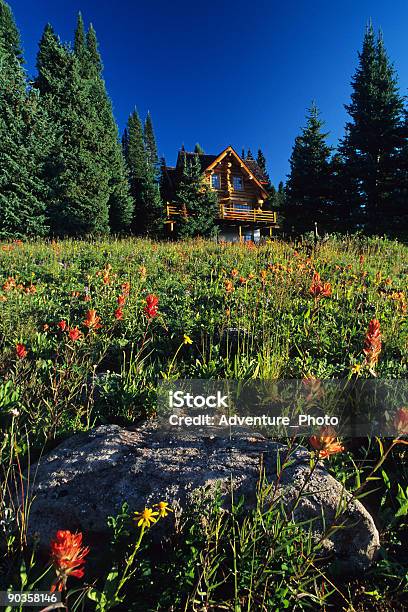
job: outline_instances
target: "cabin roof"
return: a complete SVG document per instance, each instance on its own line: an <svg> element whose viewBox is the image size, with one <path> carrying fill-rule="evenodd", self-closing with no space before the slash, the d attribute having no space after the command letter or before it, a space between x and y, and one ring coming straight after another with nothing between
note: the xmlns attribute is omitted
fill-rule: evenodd
<svg viewBox="0 0 408 612"><path fill-rule="evenodd" d="M184 155L187 160L192 160L198 155L202 173L204 172L220 157L229 149L233 150L237 156L245 165L259 182L263 185L267 185L269 181L259 166L255 159L244 159L240 157L232 147L227 147L220 155L206 154L199 154L182 150L178 151L177 163L175 167L167 166L167 171L173 172L182 166Z"/></svg>
<svg viewBox="0 0 408 612"><path fill-rule="evenodd" d="M192 161L196 157L198 157L202 173L210 170L215 167L216 163L224 158L227 154L232 153L239 161L243 167L253 178L260 188L264 193L266 198L267 194L265 189L268 184L268 180L257 163L254 159L242 159L230 145L218 155L202 154L180 150L177 159L176 166L166 166L165 170L166 174L164 178L164 183L163 187L169 199L172 198L181 179L183 168L183 163L184 159Z"/></svg>

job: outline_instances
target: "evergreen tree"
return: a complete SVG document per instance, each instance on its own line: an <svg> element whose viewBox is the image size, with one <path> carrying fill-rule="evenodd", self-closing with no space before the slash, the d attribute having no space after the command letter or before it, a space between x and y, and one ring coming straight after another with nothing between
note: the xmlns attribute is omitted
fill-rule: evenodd
<svg viewBox="0 0 408 612"><path fill-rule="evenodd" d="M266 159L261 149L259 147L257 155L257 163L259 167L265 175L266 177L268 174L266 164Z"/></svg>
<svg viewBox="0 0 408 612"><path fill-rule="evenodd" d="M157 174L158 164L158 157L157 146L151 116L149 111L145 119L144 129L144 134L143 132L146 157L147 163L150 165L155 175Z"/></svg>
<svg viewBox="0 0 408 612"><path fill-rule="evenodd" d="M215 236L217 232L216 220L218 213L218 199L216 194L204 180L198 155L195 155L193 160L184 160L183 169L183 173L175 198L177 204L186 214L180 217L180 221L176 226L178 237L193 237L197 236L208 237Z"/></svg>
<svg viewBox="0 0 408 612"><path fill-rule="evenodd" d="M127 170L118 136L118 129L113 114L112 105L107 93L105 83L102 76L103 67L98 48L98 44L95 31L91 23L86 38L86 45L85 52L80 51L79 58L83 67L85 77L90 80L90 104L94 106L99 118L99 140L100 152L99 162L109 171L109 198L108 203L110 228L114 232L119 232L130 228L133 216L133 202L130 194ZM82 40L82 31L83 25L79 21L76 39Z"/></svg>
<svg viewBox="0 0 408 612"><path fill-rule="evenodd" d="M271 184L270 178L267 169L266 159L261 149L258 149L257 158L257 163L263 174L268 182L268 183L266 187L269 193L270 192L271 192L272 185Z"/></svg>
<svg viewBox="0 0 408 612"><path fill-rule="evenodd" d="M81 61L86 62L87 56L87 44L84 23L81 13L78 13L77 22L77 26L75 31L74 44L74 53Z"/></svg>
<svg viewBox="0 0 408 612"><path fill-rule="evenodd" d="M397 173L397 164L398 152L401 147L401 118L403 103L398 91L397 80L393 66L389 62L381 35L376 39L371 23L365 33L362 50L359 54L359 63L352 81L351 103L345 107L350 116L350 120L346 125L346 133L339 149L341 163L338 187L342 187L341 194L341 208L344 216L351 223L358 223L369 231L383 232L387 221L392 221L391 209L394 198L394 191L398 182Z"/></svg>
<svg viewBox="0 0 408 612"><path fill-rule="evenodd" d="M246 159L253 160L254 160L253 154L252 153L250 149L248 149L248 151L246 155Z"/></svg>
<svg viewBox="0 0 408 612"><path fill-rule="evenodd" d="M109 169L100 164L99 160L104 151L99 141L101 120L96 107L89 103L91 94L92 80L84 78L82 65L76 55L62 45L50 26L47 26L41 39L37 61L38 76L36 84L39 89L54 132L54 145L48 157L46 168L50 190L47 204L52 232L59 235L82 235L94 233L105 233L109 231L108 215L109 185Z"/></svg>
<svg viewBox="0 0 408 612"><path fill-rule="evenodd" d="M41 178L46 142L44 136L45 122L36 92L28 92L23 66L23 55L21 50L19 33L16 27L10 7L4 1L0 0L0 238L21 238L27 236L42 235L46 233L44 196L45 186Z"/></svg>
<svg viewBox="0 0 408 612"><path fill-rule="evenodd" d="M204 155L205 153L205 152L199 143L197 142L194 148L194 152L200 155Z"/></svg>
<svg viewBox="0 0 408 612"><path fill-rule="evenodd" d="M157 236L162 232L164 223L164 209L160 196L159 186L156 180L156 169L151 163L152 147L147 154L145 147L145 140L141 121L136 109L129 117L123 140L123 147L125 151L130 180L130 189L134 204L133 230L138 234Z"/></svg>
<svg viewBox="0 0 408 612"><path fill-rule="evenodd" d="M314 102L306 117L306 125L295 141L290 160L290 171L286 188L286 199L285 206L290 229L294 228L296 233L312 230L315 222L319 223L327 219L330 200L330 157L331 149L326 143L327 133L322 132L323 122L319 116L319 112Z"/></svg>

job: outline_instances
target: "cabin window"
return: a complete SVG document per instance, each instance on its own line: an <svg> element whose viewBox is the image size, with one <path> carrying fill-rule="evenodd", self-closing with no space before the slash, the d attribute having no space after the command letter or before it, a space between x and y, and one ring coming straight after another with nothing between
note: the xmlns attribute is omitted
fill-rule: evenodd
<svg viewBox="0 0 408 612"><path fill-rule="evenodd" d="M233 186L234 190L238 191L242 191L243 189L243 177L241 176L233 176Z"/></svg>
<svg viewBox="0 0 408 612"><path fill-rule="evenodd" d="M221 186L220 175L219 173L215 173L211 175L211 184L212 188L216 189L220 189Z"/></svg>
<svg viewBox="0 0 408 612"><path fill-rule="evenodd" d="M235 209L241 211L250 211L252 210L252 206L248 205L249 204L235 203L234 206Z"/></svg>

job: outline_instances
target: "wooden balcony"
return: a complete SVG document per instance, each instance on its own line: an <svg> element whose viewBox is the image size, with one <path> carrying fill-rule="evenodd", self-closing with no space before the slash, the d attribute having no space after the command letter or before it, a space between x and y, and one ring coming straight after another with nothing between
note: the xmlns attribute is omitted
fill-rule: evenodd
<svg viewBox="0 0 408 612"><path fill-rule="evenodd" d="M226 220L248 222L275 225L277 224L277 213L273 211L262 210L261 208L251 208L245 209L237 207L233 205L227 205L221 204L220 209L219 218Z"/></svg>
<svg viewBox="0 0 408 612"><path fill-rule="evenodd" d="M273 225L277 225L277 213L273 211L262 210L261 208L251 208L245 209L239 208L233 205L226 205L221 203L220 205L218 219L222 220L247 223L248 222ZM167 204L167 222L173 225L176 220L175 217L180 216L187 217L187 212L184 210L174 205Z"/></svg>

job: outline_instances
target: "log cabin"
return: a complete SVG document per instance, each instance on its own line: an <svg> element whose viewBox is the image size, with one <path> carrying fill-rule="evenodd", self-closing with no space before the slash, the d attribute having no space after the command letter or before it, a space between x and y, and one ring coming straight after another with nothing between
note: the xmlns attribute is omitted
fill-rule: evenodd
<svg viewBox="0 0 408 612"><path fill-rule="evenodd" d="M212 190L216 191L218 197L219 207L217 222L219 229L218 239L226 241L250 241L259 242L262 236L271 236L273 228L278 228L277 213L271 210L266 210L262 208L268 198L267 186L268 180L254 159L243 158L239 156L232 146L229 146L218 155L210 155L187 152L183 150L179 152L176 167L166 167L164 173L164 194L166 205L166 224L170 233L174 231L177 218L187 212L180 209L174 199L183 171L184 160L198 155L203 177Z"/></svg>

